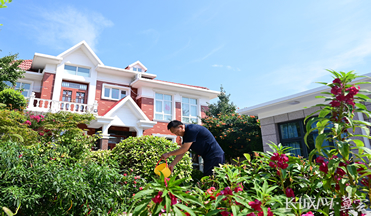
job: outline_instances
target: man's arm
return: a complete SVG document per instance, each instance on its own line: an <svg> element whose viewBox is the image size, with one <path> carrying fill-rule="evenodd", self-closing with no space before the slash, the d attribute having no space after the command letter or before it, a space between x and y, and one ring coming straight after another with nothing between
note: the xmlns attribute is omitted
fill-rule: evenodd
<svg viewBox="0 0 371 216"><path fill-rule="evenodd" d="M183 155L187 152L192 144L192 142L186 142L188 143L184 143L179 149L166 153L161 156L161 159L165 159L171 156L177 155L175 156Z"/></svg>

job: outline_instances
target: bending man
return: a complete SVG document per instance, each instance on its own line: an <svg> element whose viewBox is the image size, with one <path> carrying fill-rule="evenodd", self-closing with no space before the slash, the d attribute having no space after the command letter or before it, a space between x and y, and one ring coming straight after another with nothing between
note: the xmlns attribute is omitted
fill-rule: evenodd
<svg viewBox="0 0 371 216"><path fill-rule="evenodd" d="M212 175L212 169L220 164L225 164L225 159L224 152L220 146L215 139L212 133L207 129L203 126L195 124L189 124L185 125L181 122L177 120L174 120L169 123L167 127L170 132L178 136L183 137L183 144L179 149L166 153L161 156L162 159L165 159L171 156L176 156L175 160L168 166L173 172L174 167L182 158L185 153L190 149L203 158L204 162L204 176Z"/></svg>

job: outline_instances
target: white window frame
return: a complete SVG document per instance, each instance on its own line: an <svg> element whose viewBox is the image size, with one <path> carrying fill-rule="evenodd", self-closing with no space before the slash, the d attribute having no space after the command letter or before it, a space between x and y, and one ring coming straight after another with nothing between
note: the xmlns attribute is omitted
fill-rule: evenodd
<svg viewBox="0 0 371 216"><path fill-rule="evenodd" d="M176 143L177 136L176 135L172 135L160 134L152 134L153 136L160 137L168 138L172 139L172 142Z"/></svg>
<svg viewBox="0 0 371 216"><path fill-rule="evenodd" d="M126 96L129 96L131 91L131 89L127 87L120 86L109 84L103 83L102 88L101 97L102 99L113 100L118 101L122 99L121 96L121 92L122 90L126 91ZM119 91L119 99L112 98L112 88L117 89L119 89L120 93ZM109 97L105 97L104 92L105 94L105 88L110 88L110 95Z"/></svg>
<svg viewBox="0 0 371 216"><path fill-rule="evenodd" d="M143 72L144 70L142 67L138 66L134 66L133 65L132 70L138 72ZM142 71L139 71L140 70Z"/></svg>
<svg viewBox="0 0 371 216"><path fill-rule="evenodd" d="M197 116L196 115L197 120L197 124L198 124L202 123L200 122L200 118L199 117L201 112L200 111L200 102L199 98L185 95L182 95L181 100L181 122L185 124L191 124L191 122L183 122L183 117L187 117L191 119L191 110L189 110L189 116L184 116L183 113L183 98L194 99L196 100ZM188 104L190 104L189 102Z"/></svg>
<svg viewBox="0 0 371 216"><path fill-rule="evenodd" d="M157 121L164 122L170 122L173 119L174 119L175 111L175 102L174 95L168 92L162 91L155 91L154 94L154 108L153 113L154 111L153 119ZM171 106L171 119L170 121L168 120L160 119L156 119L156 114L161 114L165 115L163 109L161 113L157 112L156 111L156 93L166 95L170 95L172 97ZM162 101L164 101L163 99Z"/></svg>
<svg viewBox="0 0 371 216"><path fill-rule="evenodd" d="M18 79L16 83L20 83L20 86L22 86L22 84L30 84L30 89L28 91L28 95L24 97L26 98L29 98L33 91L33 86L34 82L32 81L20 79L19 81ZM12 86L12 88L16 89L16 86Z"/></svg>
<svg viewBox="0 0 371 216"><path fill-rule="evenodd" d="M77 65L69 64L64 64L63 70L65 74L72 75L74 74L67 73L65 70L66 70L65 67L66 66L76 67L76 70L74 75L76 76L85 77L91 77L91 68ZM90 70L89 71L89 72L88 76L77 75L78 69L78 68L82 68Z"/></svg>

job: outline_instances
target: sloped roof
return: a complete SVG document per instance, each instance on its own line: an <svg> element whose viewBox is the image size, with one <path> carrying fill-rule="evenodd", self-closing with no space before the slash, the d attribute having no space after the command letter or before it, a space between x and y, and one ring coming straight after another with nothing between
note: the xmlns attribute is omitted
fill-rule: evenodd
<svg viewBox="0 0 371 216"><path fill-rule="evenodd" d="M26 71L31 69L32 61L34 60L25 60L17 67L21 68L21 69Z"/></svg>

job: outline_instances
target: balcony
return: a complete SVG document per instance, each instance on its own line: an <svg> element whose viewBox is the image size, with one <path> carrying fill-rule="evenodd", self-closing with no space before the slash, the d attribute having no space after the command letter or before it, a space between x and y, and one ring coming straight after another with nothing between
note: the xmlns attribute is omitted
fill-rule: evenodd
<svg viewBox="0 0 371 216"><path fill-rule="evenodd" d="M50 112L55 113L59 111L66 111L74 113L91 113L95 115L98 115L98 104L96 100L93 105L78 103L72 102L60 101L45 99L35 98L35 94L33 91L31 95L28 99L28 106L26 110L28 111L37 112Z"/></svg>

